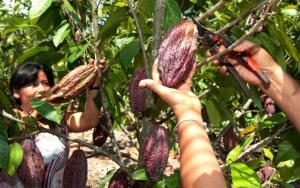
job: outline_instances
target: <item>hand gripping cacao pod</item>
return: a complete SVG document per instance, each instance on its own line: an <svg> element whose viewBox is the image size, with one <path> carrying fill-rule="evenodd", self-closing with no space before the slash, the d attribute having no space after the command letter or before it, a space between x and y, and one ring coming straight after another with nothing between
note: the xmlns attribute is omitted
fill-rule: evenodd
<svg viewBox="0 0 300 188"><path fill-rule="evenodd" d="M147 172L152 182L153 181L157 181L160 177L164 171L165 167L166 167L169 155L169 151L168 136L165 128L161 126L155 125L151 125L151 127L149 128L145 142L144 153L143 152L144 165Z"/></svg>
<svg viewBox="0 0 300 188"><path fill-rule="evenodd" d="M196 25L190 20L182 20L167 33L162 42L159 49L158 64L158 69L160 76L160 78L163 84L168 87L175 87L181 82L185 80L191 71L195 62L195 58L198 41L197 43L198 31Z"/></svg>
<svg viewBox="0 0 300 188"><path fill-rule="evenodd" d="M32 139L26 139L22 142L23 156L23 160L20 167L17 172L17 174L19 178L26 188L35 188L42 187L43 178L45 173L45 169L42 155L40 151L36 145L34 140Z"/></svg>
<svg viewBox="0 0 300 188"><path fill-rule="evenodd" d="M146 110L146 102L145 98L146 94L146 90L143 88L139 87L139 82L144 79L146 79L146 73L144 68L140 68L134 73L133 78L129 85L129 99L132 112L137 116L141 113L144 113Z"/></svg>
<svg viewBox="0 0 300 188"><path fill-rule="evenodd" d="M70 158L67 162L64 172L63 179L63 184L64 188L71 188L69 187L76 188L84 188L86 187L87 177L87 159L83 150L79 149L78 149L74 151L73 152Z"/></svg>
<svg viewBox="0 0 300 188"><path fill-rule="evenodd" d="M130 182L131 182L129 177L126 172L122 171L124 170L119 169L119 171L118 169L110 180L109 183L108 188L130 188L131 186L130 187Z"/></svg>
<svg viewBox="0 0 300 188"><path fill-rule="evenodd" d="M50 89L50 97L47 98L47 101L54 103L59 103L64 102L77 97L78 96L90 86L93 84L97 76L97 71L96 66L92 63L88 63L90 64L82 65L74 69L66 75L54 86Z"/></svg>
<svg viewBox="0 0 300 188"><path fill-rule="evenodd" d="M224 150L227 152L231 151L236 145L237 143L237 138L233 127L231 127L225 134L223 137Z"/></svg>
<svg viewBox="0 0 300 188"><path fill-rule="evenodd" d="M94 127L93 136L93 141L94 145L98 146L99 147L100 147L106 142L107 138L109 135L108 131L107 133L108 125L106 119L106 118L103 114L103 117L102 115L99 121L99 123L95 129Z"/></svg>

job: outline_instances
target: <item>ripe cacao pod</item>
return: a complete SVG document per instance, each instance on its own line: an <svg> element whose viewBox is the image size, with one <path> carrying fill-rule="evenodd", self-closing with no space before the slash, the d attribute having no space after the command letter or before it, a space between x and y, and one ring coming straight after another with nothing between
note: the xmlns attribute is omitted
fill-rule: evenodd
<svg viewBox="0 0 300 188"><path fill-rule="evenodd" d="M0 187L3 188L12 188L16 187L15 184L14 179L11 177L3 170L4 171L0 171Z"/></svg>
<svg viewBox="0 0 300 188"><path fill-rule="evenodd" d="M195 58L198 41L197 43L198 31L196 25L190 20L182 20L169 31L164 38L161 44L159 49L158 64L158 69L162 83L168 87L176 87L178 84L186 79L192 69L195 62Z"/></svg>
<svg viewBox="0 0 300 188"><path fill-rule="evenodd" d="M152 182L153 181L157 181L160 177L164 171L165 167L166 167L169 155L169 150L168 135L165 128L161 126L155 125L151 125L149 128L145 142L144 153L143 152L144 165L147 172Z"/></svg>
<svg viewBox="0 0 300 188"><path fill-rule="evenodd" d="M236 145L237 143L237 138L233 127L231 127L225 134L223 137L224 150L227 152L231 151Z"/></svg>
<svg viewBox="0 0 300 188"><path fill-rule="evenodd" d="M105 116L101 116L101 119L100 117L99 123L95 129L94 127L93 136L93 141L94 145L95 145L99 147L101 147L106 141L109 135L108 131L107 133L108 126L108 122L107 124L106 118Z"/></svg>
<svg viewBox="0 0 300 188"><path fill-rule="evenodd" d="M116 171L112 178L110 179L109 183L108 188L128 188L132 187L130 185L130 181L129 177L126 172L122 171L124 170L118 169L120 170Z"/></svg>
<svg viewBox="0 0 300 188"><path fill-rule="evenodd" d="M73 152L65 167L64 173L63 176L63 184L64 188L71 188L69 187L76 188L84 188L86 187L87 177L87 159L85 154L83 150L79 149L78 149L74 151Z"/></svg>
<svg viewBox="0 0 300 188"><path fill-rule="evenodd" d="M34 141L34 139L26 139L22 142L23 156L23 160L20 167L17 172L17 174L19 178L26 188L35 188L42 187L43 178L45 173L45 168L42 155L40 151L36 145Z"/></svg>
<svg viewBox="0 0 300 188"><path fill-rule="evenodd" d="M143 88L139 87L139 83L142 79L146 79L146 73L144 68L140 68L134 73L133 78L130 83L129 86L129 99L132 112L137 116L141 113L144 113L146 110L146 102L145 98L146 94L146 90Z"/></svg>
<svg viewBox="0 0 300 188"><path fill-rule="evenodd" d="M90 64L82 65L74 69L66 75L54 86L50 89L50 95L46 100L53 103L60 103L77 97L78 96L90 86L93 84L97 76L97 71L96 66L92 63L88 63Z"/></svg>

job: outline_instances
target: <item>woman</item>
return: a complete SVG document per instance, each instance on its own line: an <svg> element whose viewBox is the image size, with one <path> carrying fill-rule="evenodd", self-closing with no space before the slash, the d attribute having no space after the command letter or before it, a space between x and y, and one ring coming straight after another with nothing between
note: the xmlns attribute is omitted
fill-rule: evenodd
<svg viewBox="0 0 300 188"><path fill-rule="evenodd" d="M29 102L31 98L42 98L54 84L54 77L51 69L41 64L28 62L28 63L23 64L14 71L10 80L10 90L19 107L13 110L18 113L20 113L23 118L30 116L36 117L40 126L45 128L49 128L42 119L38 118L38 114L32 107ZM46 172L46 176L44 179L44 187L61 187L62 185L63 169L64 165L68 158L68 150L67 141L54 135L47 133L40 133L34 138L37 146L41 152L44 162L47 167ZM94 101L98 91L99 85L96 80L92 88L88 90L86 105L83 112L65 112L64 120L61 126L56 126L57 131L59 131L68 134L69 131L74 132L82 132L93 128L97 126L98 120L100 115L100 111L97 107ZM100 67L104 68L104 61L100 60Z"/></svg>

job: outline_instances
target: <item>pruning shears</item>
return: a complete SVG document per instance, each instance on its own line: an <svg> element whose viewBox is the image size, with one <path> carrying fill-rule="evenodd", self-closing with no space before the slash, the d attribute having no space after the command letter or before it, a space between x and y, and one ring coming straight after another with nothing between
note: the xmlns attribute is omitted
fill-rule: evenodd
<svg viewBox="0 0 300 188"><path fill-rule="evenodd" d="M211 47L210 51L213 55L218 53L218 52L216 47L223 45L226 47L228 47L235 42L234 41L230 36L223 32L217 33L210 30L205 27L200 23L197 21L192 17L192 19L197 26L199 37L199 41L201 45L203 45ZM248 55L246 53L232 52L239 56L241 58L241 62L248 66L253 72L255 72L264 84L268 85L270 84L270 80L269 79L266 75L261 69L259 65ZM249 88L248 88L246 83L240 76L229 61L228 59L223 57L220 61L220 64L226 66L230 74L235 78L242 90L245 94L247 97L251 97L251 93Z"/></svg>

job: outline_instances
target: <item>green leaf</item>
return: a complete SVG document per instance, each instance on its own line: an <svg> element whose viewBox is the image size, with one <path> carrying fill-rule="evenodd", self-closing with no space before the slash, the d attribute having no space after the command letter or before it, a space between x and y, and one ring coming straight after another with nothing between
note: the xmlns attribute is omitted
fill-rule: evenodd
<svg viewBox="0 0 300 188"><path fill-rule="evenodd" d="M114 169L110 171L106 174L106 176L100 179L99 184L99 188L105 188L106 183L109 182L109 181L117 170L118 169Z"/></svg>
<svg viewBox="0 0 300 188"><path fill-rule="evenodd" d="M227 156L226 160L226 164L230 164L236 161L243 150L250 144L254 137L255 136L249 136L243 143L238 145L231 151L230 152Z"/></svg>
<svg viewBox="0 0 300 188"><path fill-rule="evenodd" d="M248 188L253 187L257 188L262 187L260 183L259 177L257 175L254 170L253 170L246 165L242 163L235 163L230 165L231 171L232 181L235 188Z"/></svg>
<svg viewBox="0 0 300 188"><path fill-rule="evenodd" d="M176 24L181 20L181 12L178 4L176 0L166 0L166 10L164 22L164 29L167 30L168 30Z"/></svg>
<svg viewBox="0 0 300 188"><path fill-rule="evenodd" d="M11 176L16 173L16 171L21 164L23 159L23 150L20 144L16 142L15 142L9 145L9 162L8 166L7 173Z"/></svg>
<svg viewBox="0 0 300 188"><path fill-rule="evenodd" d="M261 149L263 150L264 155L270 159L272 162L273 160L273 154L270 149L266 148Z"/></svg>
<svg viewBox="0 0 300 188"><path fill-rule="evenodd" d="M126 68L126 71L128 68L131 64L133 59L138 53L140 49L141 48L140 43L138 40L134 40L123 48L120 52L120 58L122 65L122 67Z"/></svg>
<svg viewBox="0 0 300 188"><path fill-rule="evenodd" d="M138 7L137 5L138 12L146 18L152 18L153 16L154 11L155 7L155 1L153 0L142 0L138 1Z"/></svg>
<svg viewBox="0 0 300 188"><path fill-rule="evenodd" d="M270 33L270 35L271 37L276 39L280 44L281 47L286 50L286 52L295 60L297 64L298 70L300 70L300 53L297 49L292 43L286 32L279 30L273 22L269 21L267 25L267 28Z"/></svg>
<svg viewBox="0 0 300 188"><path fill-rule="evenodd" d="M175 171L175 173L170 176L168 176L164 177L164 181L166 185L167 188L178 188L182 187L180 186L181 184L180 173L179 171Z"/></svg>
<svg viewBox="0 0 300 188"><path fill-rule="evenodd" d="M40 115L45 118L49 120L58 123L56 124L60 124L62 119L61 111L57 108L55 108L51 105L45 101L36 99L32 99L31 98L30 103L35 110L37 110Z"/></svg>
<svg viewBox="0 0 300 188"><path fill-rule="evenodd" d="M2 117L0 117L0 169L6 169L8 164L9 158L9 150L8 139L6 131L5 127L4 129L3 121L1 121Z"/></svg>
<svg viewBox="0 0 300 188"><path fill-rule="evenodd" d="M129 10L128 11L128 7L121 7L110 13L109 17L102 27L100 28L98 38L103 40L106 36L107 37L114 35L114 34L119 26L120 26L120 22L127 18Z"/></svg>
<svg viewBox="0 0 300 188"><path fill-rule="evenodd" d="M300 140L300 134L295 131L290 133L289 133L286 138L278 144L278 152L276 156L276 162L278 163L282 161L286 161L291 159L295 159L299 157L300 157L300 150L299 146Z"/></svg>
<svg viewBox="0 0 300 188"><path fill-rule="evenodd" d="M11 114L12 113L10 101L9 100L5 93L1 90L0 91L0 109L3 109L7 112Z"/></svg>
<svg viewBox="0 0 300 188"><path fill-rule="evenodd" d="M37 46L35 47L34 47L25 51L24 52L20 58L19 56L19 62L22 63L26 60L40 53L40 52L44 52L49 50L49 47L47 46Z"/></svg>
<svg viewBox="0 0 300 188"><path fill-rule="evenodd" d="M139 169L138 169L135 171L134 172L132 176L134 180L147 180L148 179L147 176L146 170L143 168Z"/></svg>
<svg viewBox="0 0 300 188"><path fill-rule="evenodd" d="M31 0L31 7L29 11L29 18L32 20L39 17L40 16L50 7L53 1L54 0Z"/></svg>
<svg viewBox="0 0 300 188"><path fill-rule="evenodd" d="M55 36L53 38L53 42L55 47L59 46L59 44L61 44L69 33L70 31L69 27L69 23L67 23L65 24L59 28L55 34Z"/></svg>
<svg viewBox="0 0 300 188"><path fill-rule="evenodd" d="M287 16L297 16L299 13L298 9L297 11L297 6L295 5L290 5L288 6L287 6L281 9L281 13Z"/></svg>

